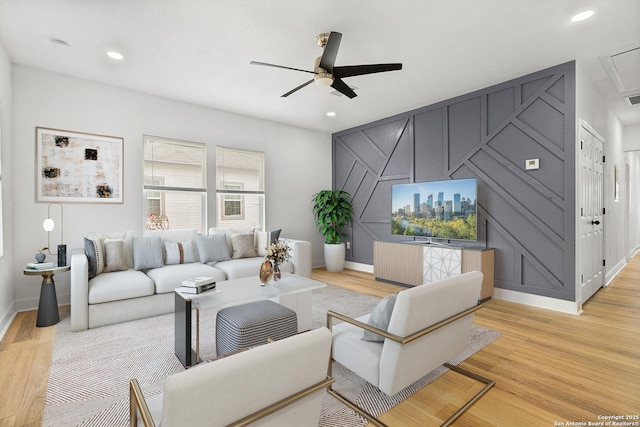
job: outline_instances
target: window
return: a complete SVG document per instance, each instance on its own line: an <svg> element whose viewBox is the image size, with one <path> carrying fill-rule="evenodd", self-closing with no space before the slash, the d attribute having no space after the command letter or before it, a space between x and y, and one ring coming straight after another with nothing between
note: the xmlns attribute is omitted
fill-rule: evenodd
<svg viewBox="0 0 640 427"><path fill-rule="evenodd" d="M207 194L206 181L206 145L202 144L144 135L143 139L144 149L144 184L143 197L145 205L145 217L147 229L172 229L195 228L200 232L206 232L206 200Z"/></svg>
<svg viewBox="0 0 640 427"><path fill-rule="evenodd" d="M228 227L251 226L262 229L264 224L264 153L260 152L243 150L217 146L216 151L216 184L217 226Z"/></svg>

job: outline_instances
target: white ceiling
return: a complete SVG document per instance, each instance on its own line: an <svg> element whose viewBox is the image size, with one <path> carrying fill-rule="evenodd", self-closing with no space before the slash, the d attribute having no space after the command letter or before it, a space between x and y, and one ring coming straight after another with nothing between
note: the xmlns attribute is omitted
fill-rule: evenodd
<svg viewBox="0 0 640 427"><path fill-rule="evenodd" d="M12 62L177 100L327 132L342 130L460 95L574 59L580 62L624 125L640 124L640 106L628 106L607 73L602 59L640 46L640 1L634 0L376 0L111 0L0 0L0 38ZM336 31L344 34L335 65L402 62L404 70L345 79L359 94L354 99L328 94L332 89L310 85L285 99L279 96L309 79L310 74L248 64L252 60L311 70L315 59L322 51L315 43L317 33ZM587 8L596 12L587 22L571 23L570 17ZM106 50L118 50L126 57L120 63L105 57ZM49 42L53 38L64 40L71 46L64 49ZM337 117L327 118L326 111L336 111Z"/></svg>

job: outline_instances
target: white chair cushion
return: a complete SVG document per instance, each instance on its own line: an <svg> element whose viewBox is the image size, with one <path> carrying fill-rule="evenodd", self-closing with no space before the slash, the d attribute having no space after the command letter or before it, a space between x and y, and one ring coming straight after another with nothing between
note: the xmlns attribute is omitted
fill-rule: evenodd
<svg viewBox="0 0 640 427"><path fill-rule="evenodd" d="M130 269L125 271L116 271L105 274L100 274L89 281L88 304L96 304L113 301L122 300L150 295L154 294L154 284L152 280L140 271Z"/></svg>
<svg viewBox="0 0 640 427"><path fill-rule="evenodd" d="M378 386L380 373L379 364L380 357L383 347L383 343L362 340L363 333L361 328L355 326L347 323L341 323L332 327L333 339L333 355L334 359L351 371L355 372L364 379L375 386ZM368 314L355 319L364 323L368 322L370 315Z"/></svg>
<svg viewBox="0 0 640 427"><path fill-rule="evenodd" d="M182 281L192 278L199 277L212 277L217 281L225 280L225 276L223 272L216 268L205 264L197 263L192 263L188 264L184 264L166 265L162 267L148 270L146 274L152 279L155 284L155 289L156 293L161 293L172 292L182 285Z"/></svg>

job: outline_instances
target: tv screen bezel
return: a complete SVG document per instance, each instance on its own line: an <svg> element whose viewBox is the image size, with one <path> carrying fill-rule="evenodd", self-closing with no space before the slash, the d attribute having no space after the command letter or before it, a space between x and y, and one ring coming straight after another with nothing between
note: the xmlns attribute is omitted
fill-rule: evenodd
<svg viewBox="0 0 640 427"><path fill-rule="evenodd" d="M477 220L478 210L478 181L477 177L469 177L467 178L461 178L437 180L392 184L391 191L391 235L393 236L412 237L418 241L422 241L422 239L427 239L427 241L431 241L432 239L448 241L473 242L478 242L478 224ZM475 197L474 212L476 218L475 227L475 239L469 239L454 237L441 236L411 235L397 234L393 232L393 225L396 209L394 209L394 195L398 190L393 191L397 187L403 187L418 186L420 187L427 186L431 188L424 193L426 194L430 193L435 194L438 192L431 189L443 184L451 183L457 181L469 181L474 180L474 192L473 196Z"/></svg>

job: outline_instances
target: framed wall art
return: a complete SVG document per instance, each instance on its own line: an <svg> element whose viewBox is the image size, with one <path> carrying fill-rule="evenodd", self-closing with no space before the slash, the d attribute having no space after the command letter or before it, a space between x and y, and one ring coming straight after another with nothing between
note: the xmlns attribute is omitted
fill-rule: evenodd
<svg viewBox="0 0 640 427"><path fill-rule="evenodd" d="M123 138L110 136L38 127L36 131L36 202L85 203L123 203Z"/></svg>

